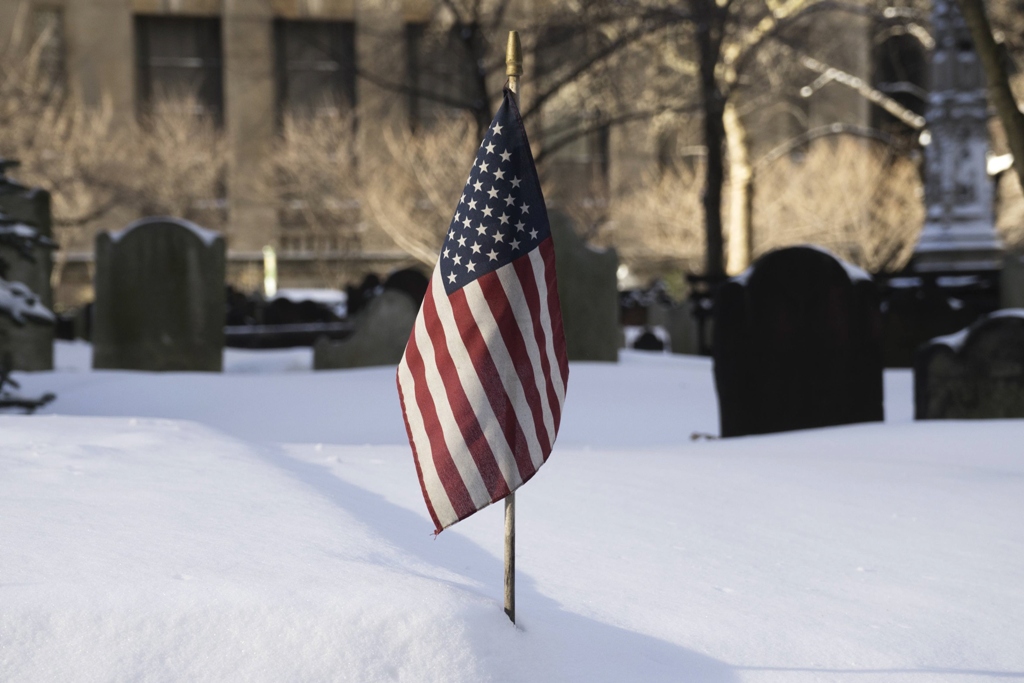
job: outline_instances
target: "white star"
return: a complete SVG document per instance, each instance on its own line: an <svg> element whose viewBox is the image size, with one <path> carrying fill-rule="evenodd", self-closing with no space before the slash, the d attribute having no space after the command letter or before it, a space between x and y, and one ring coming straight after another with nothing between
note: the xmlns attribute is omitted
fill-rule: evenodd
<svg viewBox="0 0 1024 683"><path fill-rule="evenodd" d="M453 259L453 263L456 265L461 265L462 256L457 254Z"/></svg>
<svg viewBox="0 0 1024 683"><path fill-rule="evenodd" d="M492 211L491 207L487 206L485 206L485 207L482 211L485 216L490 217L492 216Z"/></svg>
<svg viewBox="0 0 1024 683"><path fill-rule="evenodd" d="M506 150L500 154L502 161L506 162L510 160L511 154Z"/></svg>
<svg viewBox="0 0 1024 683"><path fill-rule="evenodd" d="M449 249L446 248L443 253L444 257L445 258L449 258Z"/></svg>
<svg viewBox="0 0 1024 683"><path fill-rule="evenodd" d="M476 200L471 200L468 204L468 210L472 210L476 209L476 204L477 204Z"/></svg>
<svg viewBox="0 0 1024 683"><path fill-rule="evenodd" d="M495 178L500 180L505 178L504 177L504 171L500 169L499 169L494 172Z"/></svg>
<svg viewBox="0 0 1024 683"><path fill-rule="evenodd" d="M501 224L506 225L508 224L509 220L510 217L503 213L499 218Z"/></svg>
<svg viewBox="0 0 1024 683"><path fill-rule="evenodd" d="M488 191L487 195L488 194L490 198L497 198L498 194L497 188L493 187Z"/></svg>
<svg viewBox="0 0 1024 683"><path fill-rule="evenodd" d="M486 227L483 224L479 224L476 229L479 235L485 235L486 231Z"/></svg>
<svg viewBox="0 0 1024 683"><path fill-rule="evenodd" d="M485 147L487 151L488 154L493 153L495 147L493 143L488 143Z"/></svg>
<svg viewBox="0 0 1024 683"><path fill-rule="evenodd" d="M503 242L504 238L505 235L499 230L498 229L493 237L496 242Z"/></svg>
<svg viewBox="0 0 1024 683"><path fill-rule="evenodd" d="M522 213L527 214L529 213L529 209L530 207L524 203L521 205L521 209Z"/></svg>
<svg viewBox="0 0 1024 683"><path fill-rule="evenodd" d="M506 202L506 206L510 206L514 204L515 199L514 198L510 193L504 200Z"/></svg>
<svg viewBox="0 0 1024 683"><path fill-rule="evenodd" d="M500 135L502 128L496 121L494 125L492 128L493 133L496 135Z"/></svg>
<svg viewBox="0 0 1024 683"><path fill-rule="evenodd" d="M478 243L474 243L471 247L472 253L476 254L480 253L480 249L481 249L480 245Z"/></svg>
<svg viewBox="0 0 1024 683"><path fill-rule="evenodd" d="M470 220L467 216L462 222L463 222L464 227L469 228L470 226Z"/></svg>
<svg viewBox="0 0 1024 683"><path fill-rule="evenodd" d="M491 261L493 261L497 260L498 254L492 249L487 255Z"/></svg>
<svg viewBox="0 0 1024 683"><path fill-rule="evenodd" d="M466 238L464 235L457 240L460 247L464 247L465 246Z"/></svg>
<svg viewBox="0 0 1024 683"><path fill-rule="evenodd" d="M519 188L520 183L522 182L518 177L514 177L511 181L513 187L515 188Z"/></svg>
<svg viewBox="0 0 1024 683"><path fill-rule="evenodd" d="M538 230L534 229L530 231L530 232L531 239L536 239L538 235Z"/></svg>
<svg viewBox="0 0 1024 683"><path fill-rule="evenodd" d="M454 283L456 278L456 277L454 273L450 273L448 276L449 283Z"/></svg>
<svg viewBox="0 0 1024 683"><path fill-rule="evenodd" d="M461 196L459 204L461 204L460 205L464 203L466 199L466 196L464 192Z"/></svg>
<svg viewBox="0 0 1024 683"><path fill-rule="evenodd" d="M525 227L525 225L521 220L514 225L517 229L517 231L523 231Z"/></svg>
<svg viewBox="0 0 1024 683"><path fill-rule="evenodd" d="M519 240L514 240L511 242L511 246L513 250L517 250L520 248L520 244Z"/></svg>
<svg viewBox="0 0 1024 683"><path fill-rule="evenodd" d="M488 165L485 161L480 164L480 168L481 172L488 172L489 170Z"/></svg>
<svg viewBox="0 0 1024 683"><path fill-rule="evenodd" d="M471 260L470 262L468 262L466 266L468 272L475 272L475 262L474 264Z"/></svg>
<svg viewBox="0 0 1024 683"><path fill-rule="evenodd" d="M473 184L475 191L481 191L482 186L482 182L478 180L474 183Z"/></svg>
<svg viewBox="0 0 1024 683"><path fill-rule="evenodd" d="M457 211L454 217L454 222L458 222L460 218L460 213L458 212Z"/></svg>

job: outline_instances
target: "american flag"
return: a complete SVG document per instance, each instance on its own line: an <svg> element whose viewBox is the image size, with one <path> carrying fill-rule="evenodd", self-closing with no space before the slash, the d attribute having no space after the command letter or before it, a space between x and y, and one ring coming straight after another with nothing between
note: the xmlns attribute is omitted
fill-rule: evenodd
<svg viewBox="0 0 1024 683"><path fill-rule="evenodd" d="M554 250L544 200L523 124L511 92L506 89L503 102L484 138L452 220L398 372L398 388L421 487L437 532L501 499L530 479L548 458L558 429L569 374L556 281Z"/></svg>

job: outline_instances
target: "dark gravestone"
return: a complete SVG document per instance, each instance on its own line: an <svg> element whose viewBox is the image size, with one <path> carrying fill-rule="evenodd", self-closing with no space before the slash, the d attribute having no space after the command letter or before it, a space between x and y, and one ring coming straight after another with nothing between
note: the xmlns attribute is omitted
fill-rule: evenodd
<svg viewBox="0 0 1024 683"><path fill-rule="evenodd" d="M556 270L568 360L617 361L620 342L619 317L619 297L617 287L618 256L614 250L597 250L587 245L576 233L567 217L560 212L549 209L549 217L556 254Z"/></svg>
<svg viewBox="0 0 1024 683"><path fill-rule="evenodd" d="M869 275L814 247L793 247L769 253L758 260L746 273L721 285L714 300L714 370L720 410L721 434L726 437L883 420L881 329L878 295Z"/></svg>
<svg viewBox="0 0 1024 683"><path fill-rule="evenodd" d="M47 324L19 325L0 315L0 355L10 353L12 370L31 371L53 369L53 356L54 326ZM29 225L44 237L52 238L52 222L49 193L42 189L25 187L14 182L4 176L4 170L16 163L0 159L0 213ZM0 246L0 258L8 263L9 267L5 280L22 283L35 295L42 306L52 310L52 292L51 285L52 257L51 250L36 246L32 251L31 260L24 259L12 248Z"/></svg>
<svg viewBox="0 0 1024 683"><path fill-rule="evenodd" d="M660 351L664 351L665 345L663 341L650 329L645 329L638 337L633 344L633 348L637 350Z"/></svg>
<svg viewBox="0 0 1024 683"><path fill-rule="evenodd" d="M117 233L100 233L96 242L95 302L93 325L93 367L98 368L162 371L221 371L224 342L225 298L225 243L220 235L184 220L160 217L139 220Z"/></svg>
<svg viewBox="0 0 1024 683"><path fill-rule="evenodd" d="M932 340L918 351L914 367L916 419L965 419L1024 418L1024 309L1007 309L990 314L958 333Z"/></svg>

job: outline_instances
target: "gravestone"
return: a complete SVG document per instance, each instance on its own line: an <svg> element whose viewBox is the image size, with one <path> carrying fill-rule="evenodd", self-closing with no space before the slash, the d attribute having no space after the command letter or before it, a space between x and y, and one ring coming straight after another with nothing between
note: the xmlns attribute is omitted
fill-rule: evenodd
<svg viewBox="0 0 1024 683"><path fill-rule="evenodd" d="M94 368L163 371L221 371L224 340L225 300L225 243L220 234L178 218L157 217L140 220L115 233L100 233L96 241L95 301L92 335Z"/></svg>
<svg viewBox="0 0 1024 683"><path fill-rule="evenodd" d="M12 370L25 371L52 370L53 366L54 326L46 324L19 325L0 316L0 356L10 352ZM52 221L49 192L38 188L29 188L14 182L5 176L6 169L16 167L17 162L0 159L0 213L29 225L45 238L52 238ZM23 258L14 250L0 245L0 257L8 263L7 281L22 283L35 295L42 306L52 311L52 290L51 286L52 256L50 249L37 246L32 250L32 261Z"/></svg>
<svg viewBox="0 0 1024 683"><path fill-rule="evenodd" d="M699 332L697 321L691 310L693 304L689 300L672 305L668 310L666 317L666 327L670 335L671 353L680 354L696 355L700 353Z"/></svg>
<svg viewBox="0 0 1024 683"><path fill-rule="evenodd" d="M714 300L714 372L720 410L721 436L726 437L883 420L881 324L877 293L870 275L815 247L792 247L765 254L745 273L722 284Z"/></svg>
<svg viewBox="0 0 1024 683"><path fill-rule="evenodd" d="M315 342L313 365L315 370L323 370L375 366L397 366L405 350L421 303L407 293L398 289L387 289L373 298L355 317L355 330L349 338L336 342L323 337Z"/></svg>
<svg viewBox="0 0 1024 683"><path fill-rule="evenodd" d="M1004 309L988 315L958 333L934 339L919 350L914 361L915 419L971 419L1024 418L1024 309Z"/></svg>
<svg viewBox="0 0 1024 683"><path fill-rule="evenodd" d="M1024 308L1024 254L1016 253L1007 253L1004 259L1000 280L1001 300L1001 308Z"/></svg>
<svg viewBox="0 0 1024 683"><path fill-rule="evenodd" d="M587 245L576 233L567 216L561 212L549 209L549 218L556 254L556 268L567 355L570 361L617 361L620 343L619 316L619 298L617 286L618 257L614 249L598 250Z"/></svg>

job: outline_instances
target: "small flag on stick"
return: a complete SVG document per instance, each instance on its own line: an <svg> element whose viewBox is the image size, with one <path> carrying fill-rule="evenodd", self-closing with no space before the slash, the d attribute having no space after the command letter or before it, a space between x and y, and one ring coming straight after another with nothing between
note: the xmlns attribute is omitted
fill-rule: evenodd
<svg viewBox="0 0 1024 683"><path fill-rule="evenodd" d="M548 458L558 430L569 375L556 281L555 258L547 213L526 133L513 93L506 88L503 101L479 149L449 229L398 372L398 388L421 487L437 532L505 497L530 479Z"/></svg>

